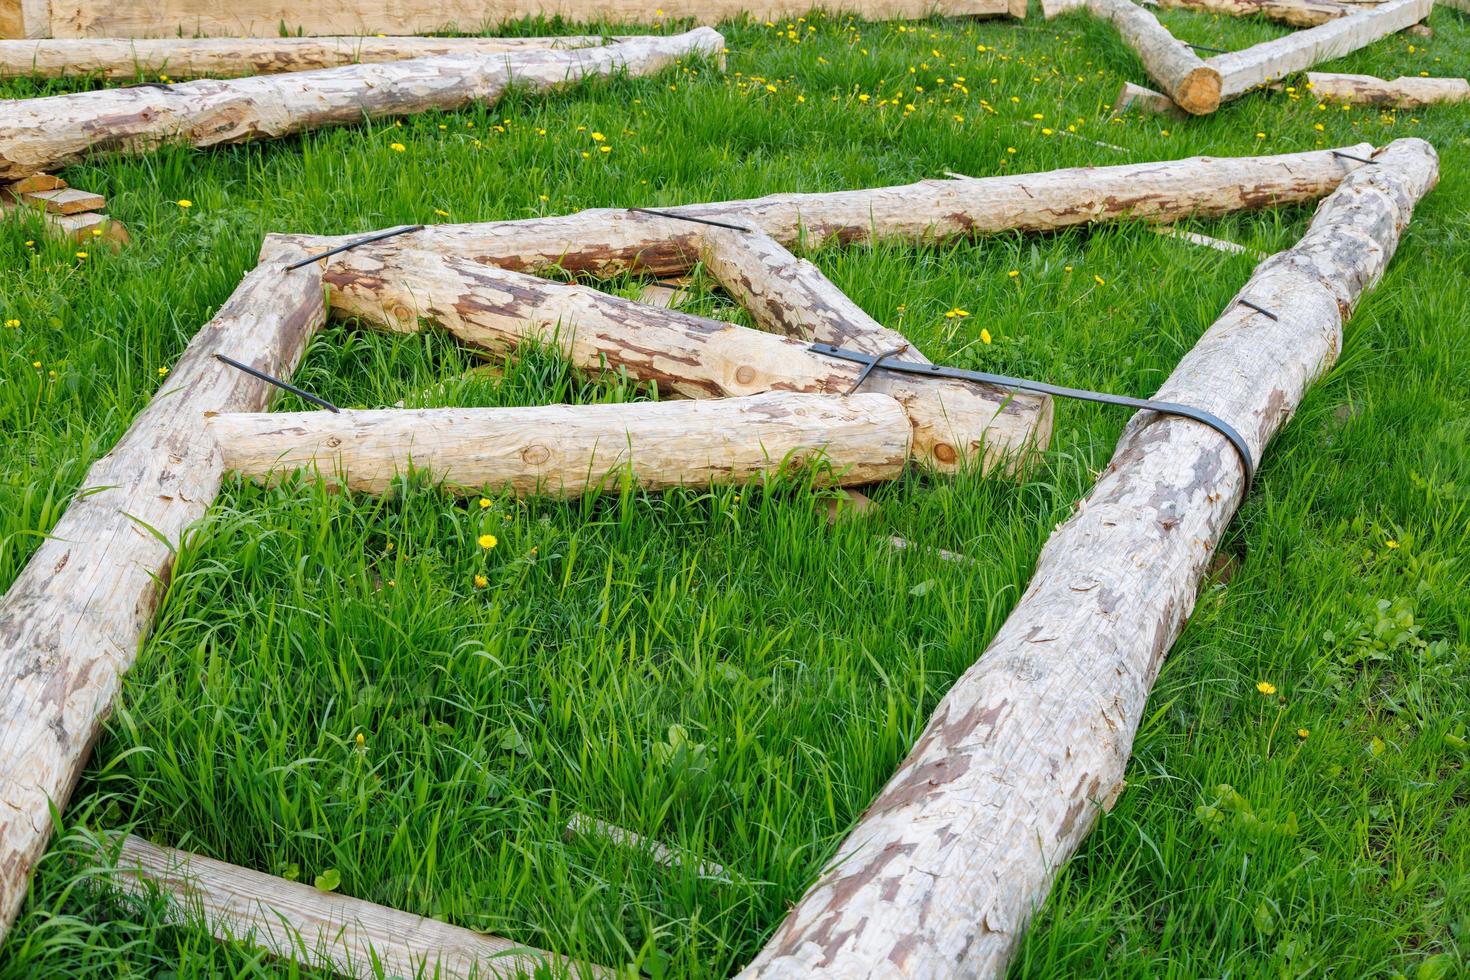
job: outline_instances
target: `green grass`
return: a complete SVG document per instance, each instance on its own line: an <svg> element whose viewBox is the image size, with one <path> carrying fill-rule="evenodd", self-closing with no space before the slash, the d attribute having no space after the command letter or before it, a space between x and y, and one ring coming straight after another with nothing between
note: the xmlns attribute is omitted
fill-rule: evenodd
<svg viewBox="0 0 1470 980"><path fill-rule="evenodd" d="M1077 15L1058 22L809 23L728 25L729 74L703 67L255 146L94 162L65 172L72 184L104 193L137 240L120 254L47 242L35 227L0 227L0 330L0 588L13 579L93 462L116 440L193 333L228 296L267 231L347 233L418 221L511 218L608 205L654 205L905 182L951 170L980 175L1208 154L1236 155L1422 135L1440 150L1443 181L1420 208L1386 277L1348 324L1345 355L1266 455L1257 485L1226 536L1234 576L1208 585L1150 700L1121 799L1069 865L1019 950L1014 976L1451 976L1470 968L1470 792L1465 770L1470 679L1470 291L1470 107L1392 114L1318 106L1306 92L1251 95L1202 120L1107 119L1120 81L1145 77L1111 29ZM306 482L272 490L231 484L182 552L168 598L0 958L3 976L252 976L298 971L97 890L87 835L117 828L271 873L339 874L342 892L606 963L636 963L656 976L723 977L750 959L903 756L946 687L976 658L1024 588L1041 545L1108 458L1126 415L1065 402L1046 462L1023 481L913 476L875 490L874 516L828 528L816 490L797 484L577 500L455 500L416 480L384 500L336 496ZM940 250L889 244L811 256L858 303L939 360L1120 392L1150 394L1248 276L1252 263L1122 225L1049 236L999 236ZM496 378L462 379L473 360L439 336L385 337L344 323L314 343L296 380L344 405L583 403L647 397L614 377L582 378L546 352L524 351ZM1333 66L1384 75L1463 73L1470 62L1470 20L1439 8L1432 42L1394 37ZM609 820L729 867L728 884L658 867L639 853L563 836L573 812ZM1293 243L1311 215L1303 208L1194 223L1198 230L1270 251ZM1240 48L1280 28L1166 11L1165 22L1191 41ZM972 567L883 546L886 533L974 556ZM1042 134L1031 116L1127 150ZM738 319L744 316L704 290L695 309ZM10 81L0 97L24 97L58 87Z"/></svg>

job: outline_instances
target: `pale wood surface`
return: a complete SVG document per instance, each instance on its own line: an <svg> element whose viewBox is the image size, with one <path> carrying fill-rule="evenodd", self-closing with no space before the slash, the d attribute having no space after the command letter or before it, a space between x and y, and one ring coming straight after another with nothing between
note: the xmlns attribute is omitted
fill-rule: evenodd
<svg viewBox="0 0 1470 980"><path fill-rule="evenodd" d="M1260 157L1206 157L959 180L926 180L907 185L836 192L774 195L763 198L665 208L672 213L753 226L787 247L802 241L807 248L887 238L929 242L1014 230L1043 232L1121 218L1160 222L1313 201L1327 194L1358 164L1321 150ZM534 272L555 269L606 277L631 269L657 276L683 275L699 260L704 241L701 226L619 209L593 209L564 216L472 224L437 224L411 236L413 242L509 269ZM275 236L313 250L332 247L362 236ZM1368 156L1373 145L1364 143L1339 148L1354 156ZM361 247L351 254L372 254L395 246L391 242Z"/></svg>
<svg viewBox="0 0 1470 980"><path fill-rule="evenodd" d="M691 868L696 874L706 877L728 880L726 869L717 863L699 860L682 850L645 837L631 830L582 814L574 814L567 824L567 835L604 838L619 846L644 852L656 863L667 868Z"/></svg>
<svg viewBox="0 0 1470 980"><path fill-rule="evenodd" d="M48 234L58 238L64 238L81 245L101 242L115 249L130 242L131 237L125 226L103 212L85 212L69 215L57 214L42 210L30 208L41 220ZM21 205L0 199L0 217L10 217Z"/></svg>
<svg viewBox="0 0 1470 980"><path fill-rule="evenodd" d="M63 179L54 175L42 173L37 173L12 182L0 190L0 197L42 191L62 189L68 186Z"/></svg>
<svg viewBox="0 0 1470 980"><path fill-rule="evenodd" d="M479 32L507 21L534 16L560 16L571 22L592 20L631 23L669 22L688 19L707 24L748 15L757 21L807 13L812 6L856 14L870 20L921 18L937 12L948 16L1005 16L1011 0L772 0L660 0L653 4L638 0L354 0L50 0L50 27L53 37L277 36L283 22L289 34L338 35L385 33L416 34L446 31Z"/></svg>
<svg viewBox="0 0 1470 980"><path fill-rule="evenodd" d="M376 63L442 55L478 55L558 48L566 49L602 45L605 39L597 36L502 38L371 37L339 36L329 37L119 39L0 40L0 76L30 76L56 78L79 74L118 79L164 74L173 79L236 77L322 69L358 63Z"/></svg>
<svg viewBox="0 0 1470 980"><path fill-rule="evenodd" d="M1162 226L1154 229L1160 235L1229 254L1244 254L1263 261L1267 256L1263 253L1253 250L1234 242L1180 229L1170 226Z"/></svg>
<svg viewBox="0 0 1470 980"><path fill-rule="evenodd" d="M1125 81L1112 106L1112 115L1118 115L1132 108L1157 114L1168 115L1172 117L1183 117L1188 115L1166 95L1157 91Z"/></svg>
<svg viewBox="0 0 1470 980"><path fill-rule="evenodd" d="M156 395L108 454L92 466L68 508L0 601L0 915L7 929L23 899L31 867L43 850L52 830L49 804L63 807L125 672L131 666L165 587L180 538L215 499L223 469L219 452L200 424L206 412L263 410L275 389L213 359L214 352L225 352L277 376L288 375L325 317L321 276L314 266L283 275L283 259L274 257L247 275L217 315L196 334Z"/></svg>
<svg viewBox="0 0 1470 980"><path fill-rule="evenodd" d="M1329 0L1158 0L1159 6L1190 9L1233 16L1259 16L1296 27L1311 27L1361 11L1363 6Z"/></svg>
<svg viewBox="0 0 1470 980"><path fill-rule="evenodd" d="M1362 10L1352 16L1334 20L1238 51L1214 56L1208 63L1221 74L1221 100L1232 98L1259 86L1309 68L1321 62L1356 51L1388 35L1413 25L1429 15L1435 0L1389 0L1378 7Z"/></svg>
<svg viewBox="0 0 1470 980"><path fill-rule="evenodd" d="M612 978L617 973L607 968L571 962L561 956L504 939L281 878L128 836L123 841L111 882L123 891L142 896L159 891L170 899L171 918L182 922L201 921L221 941L246 941L281 958L296 960L307 966L329 969L339 976L369 980L382 976L426 976L458 980L541 976L545 970L555 977Z"/></svg>
<svg viewBox="0 0 1470 980"><path fill-rule="evenodd" d="M101 210L106 204L106 199L101 195L73 188L59 188L52 190L26 192L19 195L18 200L22 203L59 215L71 215L84 212Z"/></svg>
<svg viewBox="0 0 1470 980"><path fill-rule="evenodd" d="M1470 81L1464 78L1433 78L1406 76L1388 80L1366 75L1307 72L1306 78L1311 87L1313 96L1321 100L1345 103L1414 108L1441 103L1465 102L1470 99Z"/></svg>
<svg viewBox="0 0 1470 980"><path fill-rule="evenodd" d="M1192 114L1207 114L1218 108L1221 98L1221 73L1210 64L1200 59L1188 45L1174 38L1153 14L1129 0L1087 0L1087 8L1093 15L1111 22L1118 30L1123 40L1138 56L1150 76L1175 103Z"/></svg>
<svg viewBox="0 0 1470 980"><path fill-rule="evenodd" d="M324 126L353 124L372 117L457 108L472 102L495 101L511 82L524 89L547 91L581 79L626 71L635 75L658 71L678 59L700 55L722 58L724 39L709 27L674 36L639 36L617 44L568 50L529 50L478 56L451 55L230 80L201 80L163 87L114 88L7 103L0 121L0 179L58 168L100 152L143 153L167 142L184 141L200 147L282 136Z"/></svg>
<svg viewBox="0 0 1470 980"><path fill-rule="evenodd" d="M1058 871L1120 792L1133 738L1158 669L1187 619L1213 552L1243 495L1243 470L1228 441L1196 422L1144 412L1133 418L1097 485L1045 545L1028 589L981 657L944 696L913 749L815 883L742 977L749 980L821 977L999 977ZM1418 201L1438 180L1435 150L1421 140L1399 140L1377 155L1379 164L1355 172L1322 204L1301 242L1261 264L1239 295L1279 312L1276 322L1234 302L1178 365L1155 397L1205 408L1238 427L1257 457L1341 349L1343 317L1382 274Z"/></svg>
<svg viewBox="0 0 1470 980"><path fill-rule="evenodd" d="M823 459L832 469L814 474L818 484L855 485L893 479L902 474L909 452L910 428L907 415L893 398L879 394L842 396L774 392L741 398L514 408L456 408L331 412L222 414L209 419L207 430L219 441L227 469L255 480L274 481L304 468L353 491L380 494L412 469L425 470L455 493L508 489L522 495L577 496L587 492L620 492L625 481L646 491L738 483L785 471L799 472Z"/></svg>
<svg viewBox="0 0 1470 980"><path fill-rule="evenodd" d="M594 371L609 366L666 391L694 399L741 396L774 390L845 393L860 374L860 365L815 353L803 342L721 321L646 306L584 286L559 283L477 263L468 258L419 247L417 234L394 239L392 249L355 249L332 257L323 277L331 287L332 312L396 330L417 331L422 320L447 331L466 345L503 353L530 339L552 343L577 367ZM891 395L902 404L913 425L912 456L921 466L948 472L971 463L1016 466L1048 441L1051 429L1051 400L985 386L942 383L877 370L862 390Z"/></svg>

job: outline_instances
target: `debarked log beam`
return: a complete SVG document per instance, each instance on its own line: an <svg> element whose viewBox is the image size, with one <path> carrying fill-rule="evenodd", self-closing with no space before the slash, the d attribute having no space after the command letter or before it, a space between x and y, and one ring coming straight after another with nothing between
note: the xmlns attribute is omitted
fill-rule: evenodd
<svg viewBox="0 0 1470 980"><path fill-rule="evenodd" d="M485 38L477 37L365 36L242 38L188 38L144 39L140 38L0 40L0 76L56 78L80 74L121 80L163 74L173 79L218 78L284 73L447 55L470 56L560 48L565 49L604 45L605 39L599 36Z"/></svg>
<svg viewBox="0 0 1470 980"><path fill-rule="evenodd" d="M147 86L108 89L10 102L0 117L0 179L17 178L71 164L99 152L141 153L179 140L201 147L283 136L325 126L355 124L367 118L460 108L471 103L497 100L510 84L544 92L582 79L625 71L634 75L656 72L680 59L701 56L720 59L725 46L721 34L708 27L673 36L639 36L616 44L566 50L531 50L475 56L453 55L230 80L203 80L161 87Z"/></svg>
<svg viewBox="0 0 1470 980"><path fill-rule="evenodd" d="M1207 63L1221 74L1221 100L1234 98L1250 90L1328 60L1354 52L1388 35L1412 26L1428 16L1435 0L1389 0L1380 6L1360 11L1352 16L1334 20L1238 51L1215 56Z"/></svg>
<svg viewBox="0 0 1470 980"><path fill-rule="evenodd" d="M1222 84L1220 71L1199 58L1191 47L1175 38L1153 14L1129 0L1087 0L1087 9L1095 16L1109 21L1116 27L1125 43L1136 53L1149 75L1176 104L1192 114L1209 114L1220 105Z"/></svg>
<svg viewBox="0 0 1470 980"><path fill-rule="evenodd" d="M1470 101L1470 80L1459 78L1405 76L1389 80L1365 75L1308 72L1306 77L1314 97L1324 101L1402 108L1417 108L1435 104Z"/></svg>
<svg viewBox="0 0 1470 980"><path fill-rule="evenodd" d="M247 276L216 316L195 335L161 389L112 450L93 465L68 508L0 601L0 940L20 907L31 871L52 833L51 806L63 807L120 684L152 622L184 531L203 516L218 492L224 466L216 445L201 431L205 413L264 410L274 388L215 360L214 353L231 354L277 376L289 375L326 315L320 272L313 266L286 274L285 259L299 254L283 248Z"/></svg>
<svg viewBox="0 0 1470 980"><path fill-rule="evenodd" d="M821 485L856 485L898 478L908 461L910 434L909 418L895 399L882 394L831 395L773 392L740 398L539 407L226 414L209 418L206 428L219 442L227 469L257 481L274 482L295 471L311 471L351 491L382 495L410 471L423 470L454 493L509 489L520 495L577 496L587 492L620 492L626 484L649 491L747 482L762 477L807 475Z"/></svg>
<svg viewBox="0 0 1470 980"><path fill-rule="evenodd" d="M1312 27L1362 11L1364 6L1330 0L1158 0L1159 6L1194 10L1243 17L1256 15L1295 27Z"/></svg>
<svg viewBox="0 0 1470 980"><path fill-rule="evenodd" d="M944 696L913 749L809 891L741 977L750 980L839 977L999 977L1059 870L1117 795L1150 688L1188 616L1221 534L1243 498L1243 465L1218 432L1191 421L1144 412L1133 418L1097 484L1044 547L1029 587L981 657ZM1180 362L1156 397L1208 409L1240 430L1256 458L1340 352L1343 319L1382 274L1418 201L1437 182L1438 160L1430 144L1413 139L1394 142L1324 201L1299 244L1261 263L1238 296L1276 313L1274 320L1236 301Z"/></svg>
<svg viewBox="0 0 1470 980"><path fill-rule="evenodd" d="M1331 192L1358 163L1325 150L1256 157L1201 157L1094 168L1090 167L964 180L927 180L907 185L835 192L775 195L763 198L663 208L669 213L754 226L787 248L800 244L807 248L885 239L942 241L1008 231L1044 232L1118 219L1164 222L1315 201ZM633 271L658 276L681 276L701 259L704 231L696 222L675 222L627 209L594 209L563 216L483 223L433 225L411 236L414 243L516 271L539 272L553 269L602 277ZM362 236L295 236L282 239L314 251L339 246ZM1351 156L1366 157L1374 148L1366 143L1339 148ZM395 247L388 242L358 249L370 253Z"/></svg>
<svg viewBox="0 0 1470 980"><path fill-rule="evenodd" d="M423 320L446 331L468 346L503 354L528 341L551 343L575 366L584 370L618 369L665 392L692 398L738 397L772 390L846 394L859 377L861 365L813 352L807 343L734 324L639 304L586 286L559 283L404 244L418 236L405 236L393 250L355 249L330 258L325 273L333 315L353 317L393 330L416 331ZM1052 407L1049 399L980 385L902 375L878 369L864 384L863 391L891 395L904 407L913 428L911 450L914 460L925 467L946 472L968 464L1019 466L1050 440Z"/></svg>
<svg viewBox="0 0 1470 980"><path fill-rule="evenodd" d="M221 942L247 942L273 955L312 968L325 968L339 976L369 980L380 976L435 977L450 980L532 977L614 978L620 974L605 967L570 961L559 955L453 925L180 850L159 846L129 835L121 843L110 882L125 893L146 897L157 892L167 898L166 916L182 925L198 921Z"/></svg>

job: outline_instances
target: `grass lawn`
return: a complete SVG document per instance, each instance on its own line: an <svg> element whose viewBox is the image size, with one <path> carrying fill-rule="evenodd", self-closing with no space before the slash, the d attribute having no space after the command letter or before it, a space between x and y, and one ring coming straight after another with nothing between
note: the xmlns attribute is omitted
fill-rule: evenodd
<svg viewBox="0 0 1470 980"><path fill-rule="evenodd" d="M1419 209L1387 276L1348 324L1344 356L1273 446L1221 552L1229 558L1164 667L1138 735L1125 793L1061 876L1014 961L1014 976L1454 976L1470 969L1470 381L1470 105L1393 113L1319 105L1308 91L1252 94L1203 119L1107 118L1120 82L1147 78L1110 28L1077 14L1059 21L860 24L834 19L727 26L729 73L703 67L242 148L94 162L63 173L76 186L103 193L136 240L119 254L48 242L36 226L0 225L1 319L0 408L0 589L8 586L95 460L117 439L194 332L229 295L268 231L351 233L411 222L469 221L899 183L952 171L982 175L1210 154L1243 156L1420 135L1441 153L1442 182ZM1066 401L1049 454L1025 480L910 477L874 490L874 514L828 527L818 491L797 484L576 500L454 499L419 481L382 500L334 495L308 482L270 490L231 484L182 551L164 607L0 957L5 976L296 976L303 972L96 889L86 834L114 828L274 874L338 877L342 892L607 964L636 963L656 977L725 977L749 961L905 754L942 692L981 652L1024 588L1041 545L1109 457L1127 413ZM1248 276L1253 263L1124 224L1049 236L999 236L941 249L886 244L810 256L865 309L913 338L933 360L1124 393L1150 394ZM312 346L296 381L341 405L517 405L649 398L618 377L581 377L548 353L529 349L488 374L441 336L386 336L339 323ZM1383 75L1463 75L1470 66L1470 16L1437 8L1432 41L1398 35L1328 67ZM563 834L573 813L611 821L728 867L729 882L660 867L640 852ZM1193 229L1270 252L1294 243L1311 215L1303 208L1191 223ZM1283 31L1270 25L1170 11L1162 19L1191 42L1237 48ZM885 546L889 534L973 556L972 566ZM749 323L728 301L701 287L694 310ZM0 97L28 97L62 87L10 81Z"/></svg>

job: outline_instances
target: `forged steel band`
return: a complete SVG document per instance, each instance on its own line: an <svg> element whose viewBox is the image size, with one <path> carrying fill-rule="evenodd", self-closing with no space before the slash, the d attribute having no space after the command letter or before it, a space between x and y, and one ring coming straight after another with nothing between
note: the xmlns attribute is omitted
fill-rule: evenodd
<svg viewBox="0 0 1470 980"><path fill-rule="evenodd" d="M855 391L875 369L879 369L915 375L973 382L1022 391L1158 412L1194 420L1215 430L1227 439L1238 454L1244 469L1245 490L1249 491L1254 479L1255 464L1246 441L1236 429L1212 413L1192 406L1072 388L1036 381L964 369L892 359L902 348L875 355L827 344L811 344L808 350L866 366L848 393Z"/></svg>
<svg viewBox="0 0 1470 980"><path fill-rule="evenodd" d="M286 266L286 271L293 271L330 256L338 254L361 246L401 235L423 230L424 225L412 225L389 230L356 240L303 259Z"/></svg>
<svg viewBox="0 0 1470 980"><path fill-rule="evenodd" d="M340 409L330 402L292 384L225 355L217 353L214 356L217 360L276 387L294 394L333 413L340 413Z"/></svg>

